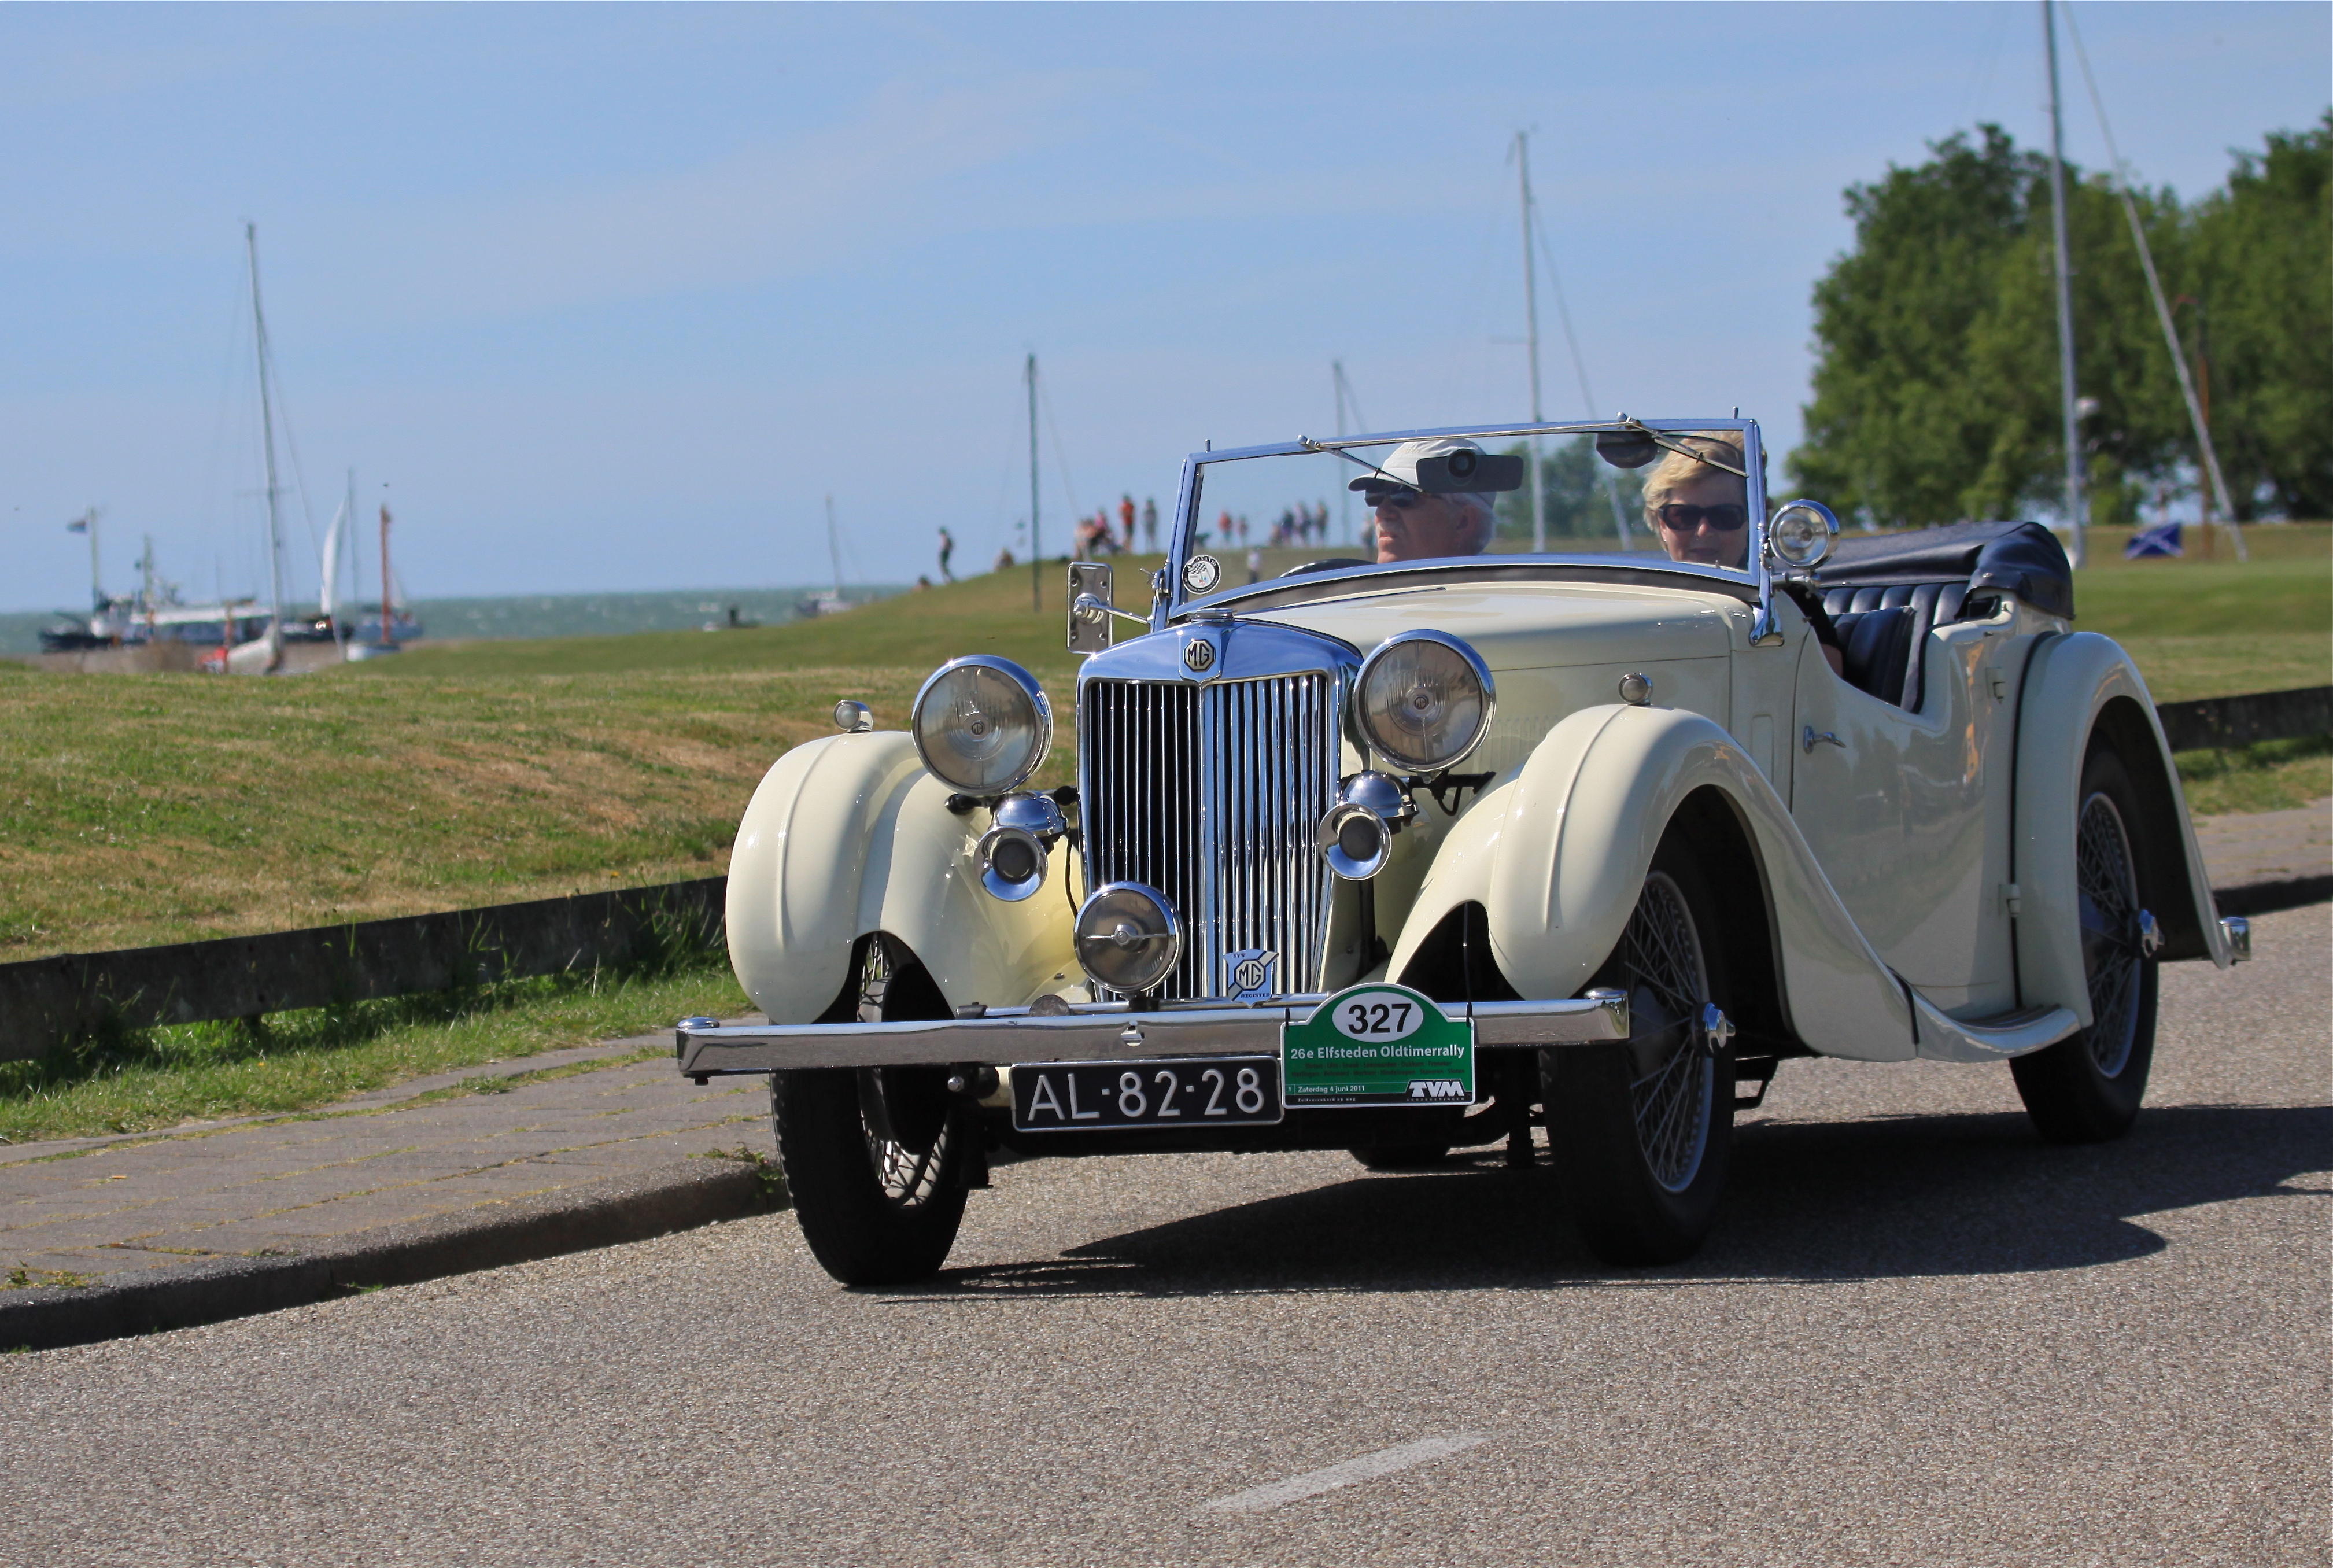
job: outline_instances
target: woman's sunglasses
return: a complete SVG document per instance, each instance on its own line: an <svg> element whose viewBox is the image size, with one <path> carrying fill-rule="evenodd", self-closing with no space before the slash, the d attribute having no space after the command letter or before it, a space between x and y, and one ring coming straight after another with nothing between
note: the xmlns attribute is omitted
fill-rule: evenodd
<svg viewBox="0 0 2333 1568"><path fill-rule="evenodd" d="M1693 532L1705 520L1712 529L1720 533L1731 533L1742 529L1746 523L1748 513L1746 506L1734 504L1723 504L1705 507L1688 504L1668 504L1660 507L1656 515L1663 526L1677 532Z"/></svg>

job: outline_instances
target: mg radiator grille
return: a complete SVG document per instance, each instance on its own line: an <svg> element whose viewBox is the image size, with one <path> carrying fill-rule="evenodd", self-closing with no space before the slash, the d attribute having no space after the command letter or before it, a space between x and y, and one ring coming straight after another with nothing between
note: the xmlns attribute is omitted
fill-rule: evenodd
<svg viewBox="0 0 2333 1568"><path fill-rule="evenodd" d="M1225 997L1240 988L1227 982L1226 958L1258 949L1276 956L1270 984L1276 993L1318 990L1324 963L1330 875L1313 842L1318 822L1334 800L1337 753L1332 678L1323 673L1204 684L1092 680L1084 684L1080 731L1085 778L1082 822L1090 881L1140 881L1167 895L1185 925L1185 954L1162 990L1168 1000Z"/></svg>

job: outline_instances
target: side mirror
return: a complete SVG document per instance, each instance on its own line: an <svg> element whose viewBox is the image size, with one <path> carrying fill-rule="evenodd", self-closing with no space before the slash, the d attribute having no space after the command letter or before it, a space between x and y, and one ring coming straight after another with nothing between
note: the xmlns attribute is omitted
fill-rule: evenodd
<svg viewBox="0 0 2333 1568"><path fill-rule="evenodd" d="M1797 500L1785 504L1775 515L1767 531L1767 547L1772 557L1795 569L1809 570L1819 564L1829 553L1839 529L1839 520L1824 505L1808 500Z"/></svg>
<svg viewBox="0 0 2333 1568"><path fill-rule="evenodd" d="M1524 460L1521 455L1498 455L1463 450L1421 459L1417 465L1417 487L1433 495L1465 493L1504 493L1521 489L1524 481Z"/></svg>
<svg viewBox="0 0 2333 1568"><path fill-rule="evenodd" d="M1105 651L1111 646L1110 615L1094 605L1112 606L1112 568L1105 563L1072 563L1069 567L1067 646L1070 651L1082 657Z"/></svg>

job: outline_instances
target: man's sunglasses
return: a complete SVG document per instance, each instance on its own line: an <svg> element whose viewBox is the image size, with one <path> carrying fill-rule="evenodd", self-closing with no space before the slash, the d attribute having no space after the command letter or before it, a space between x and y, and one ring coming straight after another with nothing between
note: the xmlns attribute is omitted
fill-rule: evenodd
<svg viewBox="0 0 2333 1568"><path fill-rule="evenodd" d="M1370 488L1362 492L1365 505L1373 509L1390 506L1397 510L1407 510L1424 502L1426 498L1423 493L1412 489Z"/></svg>
<svg viewBox="0 0 2333 1568"><path fill-rule="evenodd" d="M1723 504L1705 507L1688 504L1667 504L1659 508L1656 515L1663 526L1677 532L1693 532L1705 520L1712 529L1720 533L1737 532L1745 525L1748 515L1746 506L1734 504Z"/></svg>

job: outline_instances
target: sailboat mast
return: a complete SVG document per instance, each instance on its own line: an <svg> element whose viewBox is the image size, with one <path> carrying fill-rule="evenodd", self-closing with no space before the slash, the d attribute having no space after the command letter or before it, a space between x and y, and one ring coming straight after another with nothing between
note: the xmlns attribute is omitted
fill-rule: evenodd
<svg viewBox="0 0 2333 1568"><path fill-rule="evenodd" d="M1042 554L1039 545L1039 511L1040 482L1037 361L1033 351L1027 355L1025 372L1028 409L1030 470L1030 529L1029 543L1032 570L1032 611L1042 612Z"/></svg>
<svg viewBox="0 0 2333 1568"><path fill-rule="evenodd" d="M1332 361L1332 387L1336 407L1336 431L1339 438L1349 434L1346 425L1346 382L1341 360ZM1339 497L1339 540L1349 540L1353 537L1350 516L1350 489L1340 485L1338 491Z"/></svg>
<svg viewBox="0 0 2333 1568"><path fill-rule="evenodd" d="M1528 165L1528 131L1518 130L1514 145L1519 173L1531 417L1534 426L1543 423L1538 322L1536 309L1536 270L1533 249L1532 200ZM1530 476L1529 486L1533 552L1545 551L1544 489L1538 436L1529 438Z"/></svg>
<svg viewBox="0 0 2333 1568"><path fill-rule="evenodd" d="M106 609L107 598L101 586L101 559L99 542L99 508L92 505L84 515L84 529L89 538L91 561L92 597L92 611L101 612Z"/></svg>
<svg viewBox="0 0 2333 1568"><path fill-rule="evenodd" d="M842 572L840 562L839 544L832 498L830 493L825 497L825 510L830 562L833 582L833 595L838 602L842 599Z"/></svg>
<svg viewBox="0 0 2333 1568"><path fill-rule="evenodd" d="M263 426L263 449L268 528L271 609L268 669L279 669L283 660L283 614L282 550L278 478L273 445L272 413L267 340L261 302L254 223L245 224L250 287L254 324L254 341Z"/></svg>
<svg viewBox="0 0 2333 1568"><path fill-rule="evenodd" d="M380 644L385 647L393 646L391 575L389 544L391 517L389 509L384 501L379 511L379 534L381 563L381 585Z"/></svg>
<svg viewBox="0 0 2333 1568"><path fill-rule="evenodd" d="M2049 82L2049 102L2052 151L2050 173L2051 195L2065 468L2065 497L2071 544L2070 561L2077 569L2086 565L2086 517L2076 370L2055 15L2052 0L2041 0Z"/></svg>

